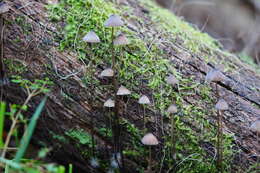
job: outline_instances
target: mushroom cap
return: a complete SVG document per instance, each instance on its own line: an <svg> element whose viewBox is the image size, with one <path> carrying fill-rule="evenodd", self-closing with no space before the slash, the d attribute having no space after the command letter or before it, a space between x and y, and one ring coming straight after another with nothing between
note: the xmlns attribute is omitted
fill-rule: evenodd
<svg viewBox="0 0 260 173"><path fill-rule="evenodd" d="M104 26L107 27L119 27L124 25L124 23L121 19L121 17L115 14L113 14L105 21Z"/></svg>
<svg viewBox="0 0 260 173"><path fill-rule="evenodd" d="M114 75L114 71L110 68L106 68L108 69L103 70L100 75L102 77L113 77Z"/></svg>
<svg viewBox="0 0 260 173"><path fill-rule="evenodd" d="M96 33L92 31L89 32L83 37L83 41L90 43L99 43L100 41L100 40Z"/></svg>
<svg viewBox="0 0 260 173"><path fill-rule="evenodd" d="M127 45L129 42L127 38L124 34L120 34L114 39L113 44L115 45L119 45L117 46L122 45Z"/></svg>
<svg viewBox="0 0 260 173"><path fill-rule="evenodd" d="M115 103L114 100L110 99L109 99L104 103L104 107L110 107L108 108L115 107Z"/></svg>
<svg viewBox="0 0 260 173"><path fill-rule="evenodd" d="M228 110L228 106L227 102L223 99L220 99L215 106L216 109L221 111Z"/></svg>
<svg viewBox="0 0 260 173"><path fill-rule="evenodd" d="M171 113L177 113L177 109L176 105L173 104L169 106L166 112Z"/></svg>
<svg viewBox="0 0 260 173"><path fill-rule="evenodd" d="M131 93L131 91L126 88L127 87L121 86L120 87L117 92L117 95L130 95Z"/></svg>
<svg viewBox="0 0 260 173"><path fill-rule="evenodd" d="M0 3L0 14L3 14L9 11L10 7L7 3L1 2Z"/></svg>
<svg viewBox="0 0 260 173"><path fill-rule="evenodd" d="M158 145L159 143L158 139L151 133L149 133L145 135L141 140L141 142L145 145Z"/></svg>
<svg viewBox="0 0 260 173"><path fill-rule="evenodd" d="M257 132L258 133L260 133L260 120L256 120L250 127L250 129Z"/></svg>
<svg viewBox="0 0 260 173"><path fill-rule="evenodd" d="M176 77L172 75L170 75L166 77L166 82L171 85L173 86L179 83L178 79L174 78Z"/></svg>
<svg viewBox="0 0 260 173"><path fill-rule="evenodd" d="M210 70L207 74L205 78L205 81L209 83L212 82L219 82L224 80L224 76L219 70L213 69L214 70Z"/></svg>
<svg viewBox="0 0 260 173"><path fill-rule="evenodd" d="M145 95L143 95L139 98L138 103L141 104L151 104L150 99Z"/></svg>

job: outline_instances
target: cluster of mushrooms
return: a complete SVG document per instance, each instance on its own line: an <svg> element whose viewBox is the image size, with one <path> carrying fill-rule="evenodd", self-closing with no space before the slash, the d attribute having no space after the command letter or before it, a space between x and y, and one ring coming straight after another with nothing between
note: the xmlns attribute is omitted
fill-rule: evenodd
<svg viewBox="0 0 260 173"><path fill-rule="evenodd" d="M120 137L115 135L121 134L116 130L119 130L119 103L120 96L126 96L131 94L131 91L121 84L120 88L118 84L119 82L117 76L118 71L117 60L115 52L115 46L123 46L129 44L127 37L122 33L115 36L115 32L116 28L124 25L124 23L118 15L113 14L105 21L104 26L111 28L111 50L112 62L111 67L104 69L100 74L101 77L106 78L112 78L112 81L114 89L114 101L111 97L104 102L104 107L109 108L113 108L115 128L113 132L115 137L114 139L114 143L119 143ZM228 110L228 104L219 93L218 82L222 82L225 78L221 71L217 69L213 69L208 72L205 78L206 83L210 84L210 83L214 82L216 89L216 93L218 100L215 106L217 113L218 118L217 121L217 160L216 165L219 172L223 172L223 146L222 142L223 138L223 117L224 111ZM172 155L173 159L176 159L176 143L177 139L176 132L177 134L174 116L177 112L177 107L175 104L171 104L166 111L171 117L171 133L172 151ZM151 146L158 145L159 142L155 135L151 133L147 133L141 140L142 144L149 146L149 155L147 172L152 171L152 165ZM99 43L100 39L94 31L90 31L85 35L83 39L89 46L91 55L91 48L93 43ZM139 98L138 103L143 106L143 128L146 133L146 128L145 105L149 105L152 103L147 95L143 95ZM165 78L166 83L174 87L180 82L176 79L174 75L170 75ZM252 124L251 129L260 133L260 120L258 120ZM117 162L118 166L121 161L121 154L114 154L116 158L112 160ZM115 145L115 153L121 152L120 151L119 145Z"/></svg>

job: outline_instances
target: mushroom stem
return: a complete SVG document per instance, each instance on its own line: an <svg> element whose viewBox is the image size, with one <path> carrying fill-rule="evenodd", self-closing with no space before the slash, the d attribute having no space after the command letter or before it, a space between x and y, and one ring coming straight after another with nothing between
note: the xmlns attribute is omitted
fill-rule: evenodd
<svg viewBox="0 0 260 173"><path fill-rule="evenodd" d="M257 145L260 141L259 139L259 135L260 133L258 132L256 132L257 138ZM257 163L260 163L259 161L259 157L260 157L258 154L257 157Z"/></svg>
<svg viewBox="0 0 260 173"><path fill-rule="evenodd" d="M151 170L152 157L151 150L151 146L149 146L149 154L148 167L148 172L152 171Z"/></svg>
<svg viewBox="0 0 260 173"><path fill-rule="evenodd" d="M223 171L223 167L222 163L223 157L223 153L222 138L223 134L222 127L222 117L223 111L218 111L218 126L217 141L217 167L219 173L222 173Z"/></svg>
<svg viewBox="0 0 260 173"><path fill-rule="evenodd" d="M176 129L175 131L176 126L174 116L174 114L172 114L171 117L171 134L172 148L172 156L174 160L176 157L176 134L175 136L176 132Z"/></svg>
<svg viewBox="0 0 260 173"><path fill-rule="evenodd" d="M112 26L111 31L111 42L112 60L112 68L115 73L112 79L113 82L114 92L115 105L114 110L114 135L113 133L114 139L114 151L116 154L119 150L120 141L119 136L119 114L118 116L119 109L117 91L118 87L117 74L116 63L115 52L113 43L114 35L114 29Z"/></svg>
<svg viewBox="0 0 260 173"><path fill-rule="evenodd" d="M92 127L91 132L92 146L92 155L94 159L95 157L95 145L94 132L94 128L95 126L93 120L93 114L91 117Z"/></svg>
<svg viewBox="0 0 260 173"><path fill-rule="evenodd" d="M146 126L146 122L145 117L146 119L145 114L145 107L143 105L143 128L145 132Z"/></svg>

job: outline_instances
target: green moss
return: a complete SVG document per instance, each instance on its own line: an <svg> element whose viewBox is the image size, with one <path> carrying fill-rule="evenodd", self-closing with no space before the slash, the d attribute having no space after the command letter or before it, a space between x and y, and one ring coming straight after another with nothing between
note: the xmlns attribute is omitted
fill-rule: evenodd
<svg viewBox="0 0 260 173"><path fill-rule="evenodd" d="M58 135L53 132L54 131L49 131L49 132L53 139L55 139L63 143L68 143L68 140L62 135Z"/></svg>
<svg viewBox="0 0 260 173"><path fill-rule="evenodd" d="M80 144L85 145L90 145L92 143L91 140L91 136L82 129L72 129L70 130L65 132L66 135L78 141Z"/></svg>

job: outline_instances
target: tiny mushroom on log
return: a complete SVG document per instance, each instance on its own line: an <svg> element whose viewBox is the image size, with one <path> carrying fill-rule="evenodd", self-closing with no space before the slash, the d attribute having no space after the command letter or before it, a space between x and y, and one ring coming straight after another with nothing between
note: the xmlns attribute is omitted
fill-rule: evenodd
<svg viewBox="0 0 260 173"><path fill-rule="evenodd" d="M251 124L250 129L260 134L260 120L257 120Z"/></svg>
<svg viewBox="0 0 260 173"><path fill-rule="evenodd" d="M224 99L220 99L215 106L216 110L217 110L218 118L217 125L218 129L217 138L217 160L216 164L218 171L219 172L223 172L223 141L222 143L223 137L223 129L222 124L223 112L226 110L228 110L228 106L229 107L227 103Z"/></svg>
<svg viewBox="0 0 260 173"><path fill-rule="evenodd" d="M150 99L145 95L143 95L139 98L138 103L142 105L143 105L143 123L143 127L145 130L146 122L145 117L146 119L145 114L145 106L144 105L148 105L151 104Z"/></svg>
<svg viewBox="0 0 260 173"><path fill-rule="evenodd" d="M222 72L216 69L212 69L214 70L210 70L206 75L205 79L206 83L216 82L215 84L217 95L217 97L220 97L220 94L218 88L217 82L222 82L225 78L225 76L221 73Z"/></svg>
<svg viewBox="0 0 260 173"><path fill-rule="evenodd" d="M103 77L113 77L114 76L114 72L113 69L109 68L106 69L105 69L101 72L100 76Z"/></svg>
<svg viewBox="0 0 260 173"><path fill-rule="evenodd" d="M172 75L170 75L166 77L166 82L171 85L174 86L179 83L178 79L174 78L176 77Z"/></svg>
<svg viewBox="0 0 260 173"><path fill-rule="evenodd" d="M158 139L151 133L147 133L141 140L141 142L145 145L149 146L149 153L148 168L148 172L151 171L152 164L152 160L151 147L152 146L158 145L159 143Z"/></svg>
<svg viewBox="0 0 260 173"><path fill-rule="evenodd" d="M110 108L115 107L115 103L112 99L108 99L104 104L104 107L106 107Z"/></svg>
<svg viewBox="0 0 260 173"><path fill-rule="evenodd" d="M125 95L130 95L131 93L131 91L126 88L127 87L121 86L120 87L117 92L117 95L122 95L120 96Z"/></svg>
<svg viewBox="0 0 260 173"><path fill-rule="evenodd" d="M127 38L124 34L120 33L122 34L120 34L113 40L113 44L116 46L125 45L129 44L129 42Z"/></svg>
<svg viewBox="0 0 260 173"><path fill-rule="evenodd" d="M100 43L100 39L96 33L92 31L88 32L83 38L83 41L89 43Z"/></svg>
<svg viewBox="0 0 260 173"><path fill-rule="evenodd" d="M175 160L176 158L176 149L177 137L176 132L177 134L176 127L175 118L174 114L177 113L178 110L177 109L176 105L173 104L169 106L166 112L170 114L171 115L170 119L171 117L171 135L172 151L172 155Z"/></svg>

